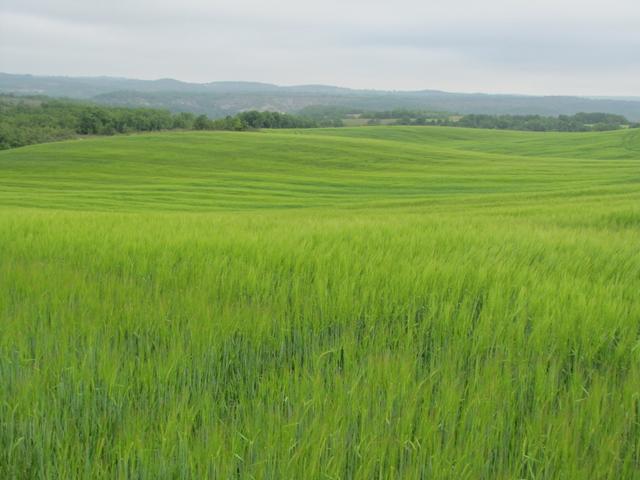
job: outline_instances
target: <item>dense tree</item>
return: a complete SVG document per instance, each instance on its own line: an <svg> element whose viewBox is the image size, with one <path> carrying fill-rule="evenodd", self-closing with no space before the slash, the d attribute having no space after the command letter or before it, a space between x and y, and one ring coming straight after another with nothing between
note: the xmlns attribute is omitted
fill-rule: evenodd
<svg viewBox="0 0 640 480"><path fill-rule="evenodd" d="M195 123L196 118L194 114L190 113L180 113L173 116L173 125L172 125L174 129L183 129L187 130L194 129Z"/></svg>
<svg viewBox="0 0 640 480"><path fill-rule="evenodd" d="M203 114L198 116L195 120L193 124L193 129L198 130L206 130L211 129L212 125L212 123L208 118L206 115Z"/></svg>
<svg viewBox="0 0 640 480"><path fill-rule="evenodd" d="M532 131L564 131L568 132L616 130L631 124L624 116L602 113L579 113L571 116L563 115L556 117L545 117L537 115L480 115L474 114L465 116L454 122L447 122L447 125L471 128L502 129Z"/></svg>
<svg viewBox="0 0 640 480"><path fill-rule="evenodd" d="M561 131L572 132L614 130L625 126L634 127L624 116L605 113L580 113L573 115L561 115L557 117L548 117L537 115L497 115L473 114L458 116L443 112L420 110L399 109L384 111L368 111L338 107L308 107L300 111L311 118L327 120L333 117L341 120L358 119L368 125L379 125L392 123L396 125L432 125L492 129L540 131Z"/></svg>
<svg viewBox="0 0 640 480"><path fill-rule="evenodd" d="M190 113L173 114L164 110L141 108L108 107L68 100L59 100L42 97L22 97L6 95L0 97L0 149L12 148L35 143L39 143L71 138L77 135L109 135L132 132L144 132L175 129L216 130L228 130L239 131L262 128L309 128L318 126L318 122L312 119L274 112L250 111L216 120L211 120L205 115L196 116Z"/></svg>

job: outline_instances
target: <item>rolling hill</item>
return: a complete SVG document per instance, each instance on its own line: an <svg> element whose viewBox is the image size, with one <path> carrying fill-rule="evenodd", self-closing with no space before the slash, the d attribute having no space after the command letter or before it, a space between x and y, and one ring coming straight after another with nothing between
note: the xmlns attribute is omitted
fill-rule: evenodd
<svg viewBox="0 0 640 480"><path fill-rule="evenodd" d="M600 112L624 115L632 121L640 121L640 101L628 98L595 98L564 96L549 96L543 97L516 95L497 95L452 93L433 90L411 91L392 91L358 90L321 85L283 86L252 82L214 82L199 84L166 79L152 81L105 77L46 77L0 73L0 93L13 93L29 95L38 94L50 96L89 99L110 105L163 108L176 112L203 113L213 117L219 117L245 110L272 110L292 113L306 107L319 105L340 106L365 110L420 109L465 114L536 114L548 116L569 115L581 112Z"/></svg>
<svg viewBox="0 0 640 480"><path fill-rule="evenodd" d="M633 478L640 467L640 329L640 131L632 130L597 133L529 133L430 127L353 128L246 132L182 132L91 138L0 151L0 478L55 478Z"/></svg>

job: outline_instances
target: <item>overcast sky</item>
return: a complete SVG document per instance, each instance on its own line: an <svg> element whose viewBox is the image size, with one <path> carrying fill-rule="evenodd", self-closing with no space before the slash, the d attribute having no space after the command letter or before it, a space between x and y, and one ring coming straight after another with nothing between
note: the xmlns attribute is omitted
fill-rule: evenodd
<svg viewBox="0 0 640 480"><path fill-rule="evenodd" d="M224 0L0 0L0 72L56 75L104 75L151 79L169 77L187 81L246 80L285 84L328 84L359 88L396 89L439 89L453 91L504 93L608 95L640 95L640 0Z"/></svg>

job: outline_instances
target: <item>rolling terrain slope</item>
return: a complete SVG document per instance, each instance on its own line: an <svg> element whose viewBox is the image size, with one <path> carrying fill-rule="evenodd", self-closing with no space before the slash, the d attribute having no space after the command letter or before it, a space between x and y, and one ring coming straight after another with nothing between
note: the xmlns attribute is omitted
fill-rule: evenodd
<svg viewBox="0 0 640 480"><path fill-rule="evenodd" d="M504 132L441 128L390 128L316 129L293 131L195 133L191 132L87 139L24 148L0 153L2 173L0 199L4 205L111 211L216 211L244 209L276 209L309 207L342 209L399 206L431 207L442 204L514 201L524 198L536 204L549 197L574 197L578 194L594 197L602 188L617 194L633 194L637 190L640 131L588 134Z"/></svg>
<svg viewBox="0 0 640 480"><path fill-rule="evenodd" d="M174 133L93 138L0 151L0 478L619 478L636 479L640 462L640 131L548 134L420 127L374 127L291 131Z"/></svg>

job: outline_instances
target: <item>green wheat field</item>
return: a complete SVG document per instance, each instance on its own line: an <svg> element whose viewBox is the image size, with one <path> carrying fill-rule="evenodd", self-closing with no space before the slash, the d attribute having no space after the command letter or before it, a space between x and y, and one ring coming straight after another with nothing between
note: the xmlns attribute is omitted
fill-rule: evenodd
<svg viewBox="0 0 640 480"><path fill-rule="evenodd" d="M0 479L640 479L640 130L593 133L526 133L422 127L365 127L295 131L165 133L76 140L0 151Z"/></svg>

